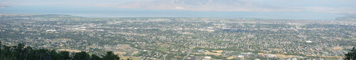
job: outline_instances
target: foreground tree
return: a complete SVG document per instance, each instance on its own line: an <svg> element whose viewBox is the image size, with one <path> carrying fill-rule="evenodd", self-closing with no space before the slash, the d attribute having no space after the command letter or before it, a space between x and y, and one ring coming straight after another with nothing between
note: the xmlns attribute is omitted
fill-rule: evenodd
<svg viewBox="0 0 356 60"><path fill-rule="evenodd" d="M344 55L347 56L343 59L348 60L356 60L356 48L354 46L353 49L349 52L346 54Z"/></svg>
<svg viewBox="0 0 356 60"><path fill-rule="evenodd" d="M76 53L75 54L73 59L76 60L89 60L90 59L90 55L87 53L83 51L82 52Z"/></svg>
<svg viewBox="0 0 356 60"><path fill-rule="evenodd" d="M98 56L94 54L90 55L89 53L83 51L78 53L71 53L67 51L59 51L59 52L55 50L43 49L32 49L31 47L27 47L23 44L19 44L16 46L10 46L2 45L0 41L0 60L119 60L120 58L112 52L111 51L107 52L107 54L102 56Z"/></svg>
<svg viewBox="0 0 356 60"><path fill-rule="evenodd" d="M120 60L120 58L111 51L109 51L109 53L108 51L104 57L103 55L103 59L106 60Z"/></svg>

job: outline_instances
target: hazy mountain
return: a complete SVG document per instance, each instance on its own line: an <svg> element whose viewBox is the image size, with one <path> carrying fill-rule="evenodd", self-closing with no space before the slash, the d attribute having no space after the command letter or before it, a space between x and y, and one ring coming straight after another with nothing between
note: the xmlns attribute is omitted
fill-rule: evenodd
<svg viewBox="0 0 356 60"><path fill-rule="evenodd" d="M238 0L159 0L157 1L136 2L127 4L122 4L115 7L124 8L136 8L153 9L166 9L183 10L187 10L204 11L276 11L277 9L280 10L284 10L284 9L277 7L260 4L258 4L246 1Z"/></svg>
<svg viewBox="0 0 356 60"><path fill-rule="evenodd" d="M0 4L0 8L1 8L10 7L4 4Z"/></svg>
<svg viewBox="0 0 356 60"><path fill-rule="evenodd" d="M336 18L336 20L347 21L356 21L356 15L348 15L344 17L340 17Z"/></svg>

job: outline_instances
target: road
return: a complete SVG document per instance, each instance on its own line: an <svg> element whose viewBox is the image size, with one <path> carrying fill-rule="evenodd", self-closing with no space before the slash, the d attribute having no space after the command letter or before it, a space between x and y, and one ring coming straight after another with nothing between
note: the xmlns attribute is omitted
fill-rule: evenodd
<svg viewBox="0 0 356 60"><path fill-rule="evenodd" d="M190 48L186 56L184 56L182 60L185 60L192 52L192 50L196 47L190 47Z"/></svg>

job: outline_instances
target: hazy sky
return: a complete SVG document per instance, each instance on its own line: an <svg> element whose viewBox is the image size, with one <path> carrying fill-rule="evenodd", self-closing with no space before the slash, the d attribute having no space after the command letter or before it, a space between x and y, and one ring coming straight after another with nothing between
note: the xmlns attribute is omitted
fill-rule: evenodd
<svg viewBox="0 0 356 60"><path fill-rule="evenodd" d="M92 7L94 10L89 12L95 12L95 7L96 8L117 9L137 9L144 10L141 12L145 12L145 10L156 10L160 11L163 10L186 11L198 11L207 12L207 11L218 12L271 12L282 13L282 16L284 12L291 13L298 13L303 12L301 13L312 12L307 14L317 13L326 14L336 14L341 15L356 14L356 0L0 0L0 10L4 11L0 13L12 13L17 11L10 11L23 8L24 10L33 8L32 11L36 8L45 9L53 9L58 8L57 10L61 8L79 8L86 7L86 9L90 9ZM120 10L121 13L126 11ZM182 17L183 16L175 15L178 17ZM80 8L76 10L81 11ZM96 11L102 11L101 9ZM61 11L55 11L60 13ZM261 13L259 14L265 14ZM86 11L88 10L83 10ZM139 12L141 11L136 11ZM173 15L175 14L170 14ZM298 14L301 15L303 14Z"/></svg>

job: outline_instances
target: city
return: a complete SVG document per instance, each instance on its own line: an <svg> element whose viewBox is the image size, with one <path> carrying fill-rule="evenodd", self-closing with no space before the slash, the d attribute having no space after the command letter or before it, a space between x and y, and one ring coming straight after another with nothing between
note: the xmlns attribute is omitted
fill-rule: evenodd
<svg viewBox="0 0 356 60"><path fill-rule="evenodd" d="M334 60L343 59L345 54L355 46L356 46L356 22L355 17L341 17L335 20L315 20L271 19L243 18L202 18L168 17L150 17L101 18L92 18L67 15L49 14L0 14L0 41L7 45L15 45L19 43L24 43L28 46L39 48L44 48L55 49L61 51L79 52L84 51L94 54L103 54L107 51L112 51L124 59L128 58L136 60L220 60L218 59L224 60L228 59L237 60L265 60L269 59L286 60L310 60L314 59L319 60Z"/></svg>

